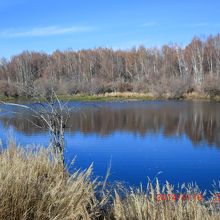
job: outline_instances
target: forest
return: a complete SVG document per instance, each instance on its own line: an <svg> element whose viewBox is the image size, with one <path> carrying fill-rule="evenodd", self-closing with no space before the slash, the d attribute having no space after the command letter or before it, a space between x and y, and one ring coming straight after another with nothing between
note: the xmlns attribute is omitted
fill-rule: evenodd
<svg viewBox="0 0 220 220"><path fill-rule="evenodd" d="M151 93L160 98L164 94L169 94L171 97L178 98L185 94L197 92L209 95L211 97L220 95L220 34L214 36L210 36L204 39L195 36L188 45L182 47L175 44L171 45L165 45L161 47L148 48L141 46L127 50L114 50L110 48L100 48L75 51L71 50L61 51L58 50L50 54L42 52L25 51L8 59L0 58L0 94L5 96L20 97L41 93L43 95L50 93L51 87L58 95L89 94L100 94L114 92L126 92Z"/></svg>

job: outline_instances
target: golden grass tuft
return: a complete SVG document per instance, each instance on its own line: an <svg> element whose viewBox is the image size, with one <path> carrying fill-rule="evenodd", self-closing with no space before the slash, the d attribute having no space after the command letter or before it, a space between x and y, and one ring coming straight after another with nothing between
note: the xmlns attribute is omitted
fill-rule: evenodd
<svg viewBox="0 0 220 220"><path fill-rule="evenodd" d="M152 183L149 183L146 191L141 187L135 190L131 188L130 190L126 192L122 199L116 191L115 196L114 203L112 212L113 212L114 219L121 220L147 220L145 219L154 220L209 220L219 220L220 218L219 201L213 201L217 198L212 198L209 200L201 199L205 195L199 189L197 185L191 185L185 186L184 184L178 189L174 190L174 187L167 183L161 190L158 180L153 188ZM177 195L181 195L179 199L174 199ZM166 195L166 199L162 199L163 195ZM187 195L190 196L182 199Z"/></svg>
<svg viewBox="0 0 220 220"><path fill-rule="evenodd" d="M85 172L76 172L70 176L67 173L63 172L63 166L54 160L48 150L42 148L35 150L25 150L21 148L17 148L11 145L7 150L3 150L0 155L0 220L8 220L35 219L43 220L80 219L91 219L98 216L97 209L98 204L96 199L94 189L97 184L89 179L92 171L92 167L89 167Z"/></svg>

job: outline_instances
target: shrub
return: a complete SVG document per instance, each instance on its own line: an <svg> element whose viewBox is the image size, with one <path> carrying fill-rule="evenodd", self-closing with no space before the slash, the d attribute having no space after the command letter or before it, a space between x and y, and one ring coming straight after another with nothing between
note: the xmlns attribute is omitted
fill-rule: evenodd
<svg viewBox="0 0 220 220"><path fill-rule="evenodd" d="M92 219L98 215L96 207L97 203L94 192L95 184L94 182L90 181L90 175L92 171L92 166L83 172L75 172L70 176L66 173L64 173L62 166L54 160L52 158L50 153L44 149L39 149L34 151L21 149L10 146L8 150L4 150L0 155L0 194L1 198L0 203L0 219L9 220L16 219L21 220L34 219L38 220L65 219Z"/></svg>
<svg viewBox="0 0 220 220"><path fill-rule="evenodd" d="M220 79L216 77L209 75L207 75L203 84L203 88L204 92L208 94L211 98L215 96L220 96Z"/></svg>
<svg viewBox="0 0 220 220"><path fill-rule="evenodd" d="M117 88L116 86L118 92L129 92L133 91L133 85L131 83L127 82L118 82L117 84Z"/></svg>
<svg viewBox="0 0 220 220"><path fill-rule="evenodd" d="M120 196L116 191L115 195L111 217L118 220L147 220L145 219L155 220L159 219L164 220L168 220L172 219L177 220L198 220L205 219L207 220L216 219L216 220L220 218L219 210L219 206L211 200L205 203L203 201L203 194L196 185L181 186L180 191L176 190L174 192L174 187L168 183L163 187L160 187L158 180L155 187L151 182L148 186L145 192L142 187L136 190L132 189L132 188L128 191L126 191L124 196Z"/></svg>
<svg viewBox="0 0 220 220"><path fill-rule="evenodd" d="M18 96L18 89L16 87L13 83L9 84L8 82L4 80L0 80L0 94L4 94L7 97L11 96L16 97Z"/></svg>

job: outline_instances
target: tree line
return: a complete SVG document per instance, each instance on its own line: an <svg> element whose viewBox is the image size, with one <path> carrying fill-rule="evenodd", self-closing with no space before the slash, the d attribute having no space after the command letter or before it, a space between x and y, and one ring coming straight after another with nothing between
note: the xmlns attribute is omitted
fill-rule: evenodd
<svg viewBox="0 0 220 220"><path fill-rule="evenodd" d="M75 51L71 50L61 51L58 50L51 54L40 52L25 51L18 55L12 56L10 60L2 58L0 61L0 94L7 96L13 96L17 97L27 95L27 90L31 94L36 94L40 93L44 95L50 94L52 87L56 94L70 95L79 93L96 94L111 92L133 92L152 93L159 96L165 94L169 94L174 97L180 97L185 93L189 93L193 91L203 92L211 96L220 95L220 34L214 36L210 36L204 39L196 37L186 46L182 47L175 44L171 45L165 45L159 48L147 48L142 46L128 50L115 50L108 48L100 48Z"/></svg>

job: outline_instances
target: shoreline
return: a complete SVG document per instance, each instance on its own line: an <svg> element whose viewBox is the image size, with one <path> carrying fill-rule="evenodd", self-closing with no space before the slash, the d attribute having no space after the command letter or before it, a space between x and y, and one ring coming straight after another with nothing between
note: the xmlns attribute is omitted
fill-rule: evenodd
<svg viewBox="0 0 220 220"><path fill-rule="evenodd" d="M195 92L184 94L178 97L173 97L172 95L168 94L164 94L160 96L155 95L151 93L145 93L125 92L112 92L114 93L94 94L87 94L65 95L58 95L58 99L65 101L69 100L70 101L143 101L164 100L179 100L188 101L186 100L193 101L209 101L220 102L220 96L218 96L210 97L209 95L197 92ZM13 101L30 101L35 99L24 97L16 97L0 95L0 101L8 102ZM45 100L40 98L40 100L44 101Z"/></svg>

